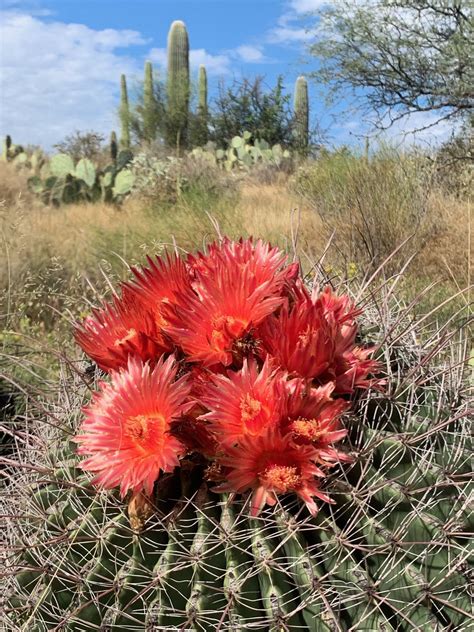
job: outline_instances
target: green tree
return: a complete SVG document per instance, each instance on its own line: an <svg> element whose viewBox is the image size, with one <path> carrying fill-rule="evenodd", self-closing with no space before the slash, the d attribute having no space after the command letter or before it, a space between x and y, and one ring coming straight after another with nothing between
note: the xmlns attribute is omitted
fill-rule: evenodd
<svg viewBox="0 0 474 632"><path fill-rule="evenodd" d="M245 79L239 82L235 80L228 88L221 84L219 93L214 103L211 119L212 139L220 145L226 144L235 136L241 136L244 131L252 132L252 138L262 138L271 144L280 143L286 146L291 146L294 141L293 128L293 115L291 105L291 96L284 93L282 77L279 77L275 88L267 88L264 84L263 77L257 77L253 80Z"/></svg>
<svg viewBox="0 0 474 632"><path fill-rule="evenodd" d="M130 126L134 139L139 143L162 142L165 132L166 123L165 88L162 81L153 73L151 79L152 98L150 98L150 80L149 78L145 89L145 79L135 87L132 104L130 107Z"/></svg>
<svg viewBox="0 0 474 632"><path fill-rule="evenodd" d="M318 59L319 67L312 76L328 83L336 93L350 89L365 102L369 109L377 111L379 124L385 127L406 116L415 113L431 113L428 126L443 120L461 118L474 110L474 33L472 0L365 0L355 3L351 0L337 0L320 8L316 39L309 52Z"/></svg>

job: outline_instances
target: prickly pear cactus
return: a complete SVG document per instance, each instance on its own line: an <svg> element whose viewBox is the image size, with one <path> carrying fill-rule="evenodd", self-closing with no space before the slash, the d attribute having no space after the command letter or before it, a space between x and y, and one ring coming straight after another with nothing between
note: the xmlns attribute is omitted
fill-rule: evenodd
<svg viewBox="0 0 474 632"><path fill-rule="evenodd" d="M322 504L318 515L312 518L294 497L284 497L276 506L263 511L258 518L249 518L248 501L212 493L212 475L199 457L187 457L179 471L159 478L152 501L126 505L112 492L97 492L81 470L68 438L76 431L80 407L88 398L83 373L65 382L59 404L51 412L47 422L35 421L22 437L18 458L7 461L7 507L9 541L3 609L7 630L99 630L308 631L472 631L468 537L472 530L470 464L471 449L462 368L458 352L431 337L425 345L413 345L413 326L394 313L386 322L382 355L389 377L385 393L363 395L347 420L346 450L355 458L334 471L324 485L336 504ZM366 332L375 337L375 329L368 321Z"/></svg>

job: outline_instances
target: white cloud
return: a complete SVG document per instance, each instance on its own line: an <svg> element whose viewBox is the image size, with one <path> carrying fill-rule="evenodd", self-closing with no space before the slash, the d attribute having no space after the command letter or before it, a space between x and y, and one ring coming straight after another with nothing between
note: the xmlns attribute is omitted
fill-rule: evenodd
<svg viewBox="0 0 474 632"><path fill-rule="evenodd" d="M91 129L101 132L109 132L116 124L116 97L120 74L132 75L138 70L135 60L117 50L146 43L137 31L112 29L96 30L80 24L68 24L60 22L48 22L24 13L8 11L2 13L2 46L1 65L3 110L0 121L2 134L10 133L14 141L24 144L40 144L48 148L76 129Z"/></svg>
<svg viewBox="0 0 474 632"><path fill-rule="evenodd" d="M272 44L301 44L310 40L314 35L302 24L300 19L293 13L285 13L278 18L277 25L268 32L266 37L266 41Z"/></svg>
<svg viewBox="0 0 474 632"><path fill-rule="evenodd" d="M326 5L331 4L328 0L290 0L290 6L295 12L300 13L305 13L315 11L320 8Z"/></svg>
<svg viewBox="0 0 474 632"><path fill-rule="evenodd" d="M235 54L243 61L249 63L253 63L260 62L264 61L264 55L260 46L248 45L241 45L235 49Z"/></svg>
<svg viewBox="0 0 474 632"><path fill-rule="evenodd" d="M380 134L380 138L396 144L405 146L415 144L431 146L435 146L440 144L449 139L453 132L460 127L460 123L448 119L444 120L440 120L442 115L438 112L417 112L406 116L396 121L389 127Z"/></svg>

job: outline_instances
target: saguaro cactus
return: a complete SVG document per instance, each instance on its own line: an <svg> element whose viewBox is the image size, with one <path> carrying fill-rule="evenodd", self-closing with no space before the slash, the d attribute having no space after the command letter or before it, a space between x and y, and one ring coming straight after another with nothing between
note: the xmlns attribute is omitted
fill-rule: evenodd
<svg viewBox="0 0 474 632"><path fill-rule="evenodd" d="M203 118L207 118L208 108L207 104L208 92L207 74L205 66L201 65L199 69L199 98L198 107L199 113Z"/></svg>
<svg viewBox="0 0 474 632"><path fill-rule="evenodd" d="M2 158L4 161L8 161L9 157L9 151L12 144L11 136L10 135L6 135L3 142L2 153Z"/></svg>
<svg viewBox="0 0 474 632"><path fill-rule="evenodd" d="M167 87L167 141L170 146L181 146L186 144L187 140L190 89L189 82L189 40L185 24L181 21L175 21L171 26L168 37L168 64Z"/></svg>
<svg viewBox="0 0 474 632"><path fill-rule="evenodd" d="M303 152L307 150L309 139L309 110L308 87L306 77L300 76L296 79L294 99L294 114L295 138L298 149Z"/></svg>
<svg viewBox="0 0 474 632"><path fill-rule="evenodd" d="M130 115L126 80L126 76L122 73L121 78L121 94L120 109L119 113L121 125L121 136L120 143L121 149L126 150L130 149Z"/></svg>
<svg viewBox="0 0 474 632"><path fill-rule="evenodd" d="M194 124L190 134L190 142L193 146L198 147L205 145L208 140L208 110L207 97L208 91L207 78L207 74L205 66L201 65L199 69L198 86L198 103L196 115L193 122Z"/></svg>
<svg viewBox="0 0 474 632"><path fill-rule="evenodd" d="M157 129L156 106L156 101L154 93L153 74L153 69L151 61L147 61L145 65L145 70L143 94L143 134L145 142L152 142L155 138Z"/></svg>
<svg viewBox="0 0 474 632"><path fill-rule="evenodd" d="M113 161L114 165L117 159L118 151L118 147L117 136L114 130L111 132L110 141L110 152L112 163Z"/></svg>

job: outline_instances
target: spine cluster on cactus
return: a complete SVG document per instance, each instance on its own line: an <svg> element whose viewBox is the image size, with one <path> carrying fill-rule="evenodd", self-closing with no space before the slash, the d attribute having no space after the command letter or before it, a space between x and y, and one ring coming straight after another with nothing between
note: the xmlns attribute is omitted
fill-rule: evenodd
<svg viewBox="0 0 474 632"><path fill-rule="evenodd" d="M121 126L121 131L120 146L122 150L130 150L130 115L128 95L127 88L126 77L123 73L121 76L121 95L119 115Z"/></svg>
<svg viewBox="0 0 474 632"><path fill-rule="evenodd" d="M167 141L170 146L185 146L187 137L189 109L190 87L189 64L189 39L185 24L181 21L175 21L171 26L168 36L167 100Z"/></svg>
<svg viewBox="0 0 474 632"><path fill-rule="evenodd" d="M294 98L294 125L296 142L298 147L301 152L305 152L308 146L309 140L309 109L308 86L305 76L301 76L296 79Z"/></svg>

